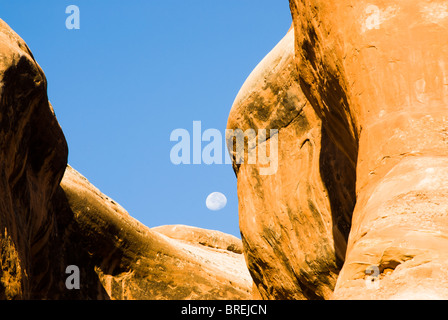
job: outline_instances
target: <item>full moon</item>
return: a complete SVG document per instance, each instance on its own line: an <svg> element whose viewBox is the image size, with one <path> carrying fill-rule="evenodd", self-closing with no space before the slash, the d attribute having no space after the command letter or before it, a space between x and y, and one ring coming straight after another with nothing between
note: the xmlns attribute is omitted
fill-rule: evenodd
<svg viewBox="0 0 448 320"><path fill-rule="evenodd" d="M227 203L227 199L225 195L219 192L213 192L207 197L206 201L206 205L209 210L216 211L223 209L226 205Z"/></svg>

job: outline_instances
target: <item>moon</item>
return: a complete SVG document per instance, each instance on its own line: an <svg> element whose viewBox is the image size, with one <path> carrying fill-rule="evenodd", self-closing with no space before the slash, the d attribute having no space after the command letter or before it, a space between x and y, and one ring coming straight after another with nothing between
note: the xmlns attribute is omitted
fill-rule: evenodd
<svg viewBox="0 0 448 320"><path fill-rule="evenodd" d="M227 199L225 195L219 192L213 192L207 197L206 201L206 205L208 209L214 211L218 211L222 209L226 206L227 202Z"/></svg>

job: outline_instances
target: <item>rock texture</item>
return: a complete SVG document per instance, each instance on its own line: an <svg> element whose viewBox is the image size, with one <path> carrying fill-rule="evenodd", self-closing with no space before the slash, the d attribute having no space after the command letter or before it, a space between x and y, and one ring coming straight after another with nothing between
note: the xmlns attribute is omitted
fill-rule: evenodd
<svg viewBox="0 0 448 320"><path fill-rule="evenodd" d="M168 227L157 228L161 233L147 228L130 216L123 208L103 194L76 171L67 165L68 148L64 136L48 101L45 76L22 39L0 19L0 254L0 299L251 299L253 281L245 265L241 242L236 238L217 232L182 226L177 227L180 233L176 234ZM66 267L74 264L80 268L80 290L66 288Z"/></svg>
<svg viewBox="0 0 448 320"><path fill-rule="evenodd" d="M82 267L81 273L90 276L85 280L88 286L85 290L86 298L137 299L167 299L171 300L194 299L251 299L252 281L245 265L244 255L227 249L241 246L241 240L219 232L177 225L178 233L172 232L172 227L159 227L151 230L134 219L120 206L103 194L76 171L68 166L61 184L62 190L57 207L58 213L64 220L59 224L64 226L64 234L61 234L62 242L66 247L64 251L70 263ZM188 236L191 231L200 236L196 237ZM73 250L78 250L79 254L72 254Z"/></svg>
<svg viewBox="0 0 448 320"><path fill-rule="evenodd" d="M0 299L33 298L33 292L43 290L49 280L44 274L44 270L48 270L51 256L55 253L46 245L52 236L55 225L54 216L48 214L52 207L52 199L57 189L65 168L67 159L67 147L63 133L55 118L47 97L47 83L43 72L36 62L24 41L0 19L0 191Z"/></svg>
<svg viewBox="0 0 448 320"><path fill-rule="evenodd" d="M243 252L242 241L234 236L223 233L219 231L209 230L189 226L179 225L169 225L152 228L152 230L174 239L186 241L196 245L200 245L212 248L225 250L239 254Z"/></svg>
<svg viewBox="0 0 448 320"><path fill-rule="evenodd" d="M415 0L405 1L306 1L292 0L291 5L296 33L296 55L302 88L318 113L324 119L324 124L333 138L344 152L357 161L357 178L356 185L357 203L354 211L346 260L338 281L334 295L336 299L367 298L377 299L433 297L448 298L448 285L446 242L448 219L446 208L448 204L447 163L448 147L446 134L448 110L447 70L448 64L446 30L448 23L448 9L445 2ZM366 270L370 265L379 268L379 286L369 286L366 291Z"/></svg>
<svg viewBox="0 0 448 320"><path fill-rule="evenodd" d="M248 139L246 156L234 149L234 135L227 136L238 184L242 241L219 232L184 226L166 226L149 229L131 217L123 208L103 194L67 164L67 145L47 98L45 77L25 43L4 22L0 23L0 299L247 299L251 298L280 299L448 299L448 132L448 42L445 34L448 24L448 6L444 1L410 0L290 0L293 26L286 36L256 68L239 92L229 116L227 128L258 131L259 142ZM65 286L67 265L78 265L81 271L81 290L68 290ZM252 151L269 149L269 156L260 153L257 164L248 163ZM274 170L266 171L266 160L274 161ZM264 136L258 129L278 129ZM245 268L246 262L256 288Z"/></svg>
<svg viewBox="0 0 448 320"><path fill-rule="evenodd" d="M262 297L272 299L325 299L331 296L344 258L354 200L354 166L329 138L318 116L300 88L299 78L294 60L294 31L292 28L285 37L254 70L239 92L229 116L227 129L256 129L278 129L278 169L272 174L263 174L264 164L259 161L254 165L247 162L235 166L238 182L240 227L250 271ZM262 143L268 150L275 147L270 138ZM235 163L238 156L237 150L229 149ZM228 145L233 146L233 136L227 136Z"/></svg>
<svg viewBox="0 0 448 320"><path fill-rule="evenodd" d="M266 298L401 299L448 298L448 254L446 250L448 230L448 168L447 118L448 114L448 42L445 34L448 23L448 7L444 1L411 0L407 1L290 0L294 31L294 59L287 63L281 63L292 55L284 40L257 68L240 91L229 117L229 127L279 128L279 168L276 174L269 176L259 175L259 165L235 164L240 202L241 225L245 252L248 258L248 265L260 292ZM346 249L345 241L347 226L350 230ZM335 178L328 183L326 173ZM310 160L318 154L321 161ZM340 159L329 162L321 159ZM345 251L345 258L337 259ZM307 199L310 205L299 199Z"/></svg>

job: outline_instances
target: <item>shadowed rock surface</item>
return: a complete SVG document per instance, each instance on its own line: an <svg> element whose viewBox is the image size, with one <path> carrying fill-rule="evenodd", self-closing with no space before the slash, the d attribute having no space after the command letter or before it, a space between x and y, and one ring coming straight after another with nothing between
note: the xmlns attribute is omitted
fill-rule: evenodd
<svg viewBox="0 0 448 320"><path fill-rule="evenodd" d="M50 214L53 198L65 169L68 151L63 133L57 122L47 98L47 83L43 72L34 59L27 46L19 36L0 19L0 191L0 299L33 298L36 291L46 292L52 284L51 273L51 258L56 252L47 245L52 239L56 225L55 216Z"/></svg>

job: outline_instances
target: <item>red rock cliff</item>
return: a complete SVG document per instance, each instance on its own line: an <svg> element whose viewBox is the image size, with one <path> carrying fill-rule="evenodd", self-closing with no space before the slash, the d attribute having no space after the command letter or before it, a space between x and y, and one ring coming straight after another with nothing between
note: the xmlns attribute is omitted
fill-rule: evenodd
<svg viewBox="0 0 448 320"><path fill-rule="evenodd" d="M447 118L448 114L448 43L445 30L448 26L448 8L444 2L415 0L406 1L290 0L294 28L252 73L237 98L229 116L228 128L278 128L278 169L275 174L266 177L259 173L261 165L235 164L240 202L241 226L248 265L261 294L264 298L345 299L448 298L447 212L448 168Z"/></svg>

